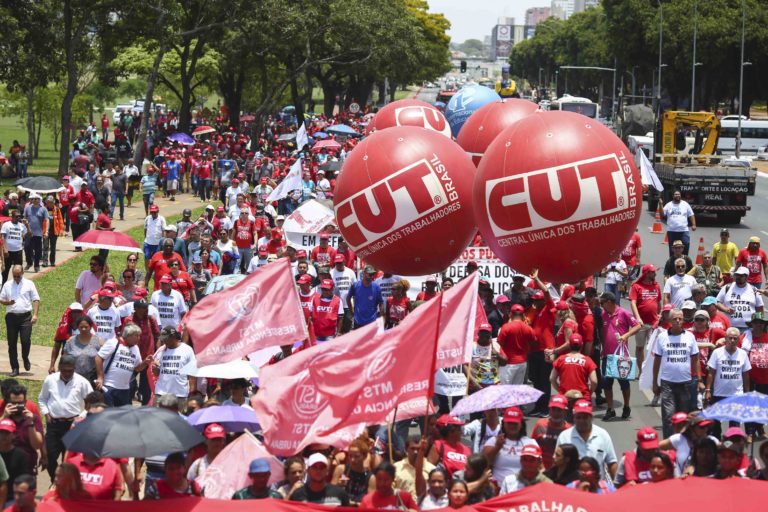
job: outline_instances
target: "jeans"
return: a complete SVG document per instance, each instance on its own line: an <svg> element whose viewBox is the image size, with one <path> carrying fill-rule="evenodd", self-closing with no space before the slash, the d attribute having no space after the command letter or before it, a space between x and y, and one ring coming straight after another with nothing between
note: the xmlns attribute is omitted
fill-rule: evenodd
<svg viewBox="0 0 768 512"><path fill-rule="evenodd" d="M548 405L551 393L551 385L549 378L552 368L552 363L545 361L544 351L538 352L530 352L528 355L528 369L529 377L532 382L534 388L544 393L537 401L532 412L548 413Z"/></svg>
<svg viewBox="0 0 768 512"><path fill-rule="evenodd" d="M138 373L135 373L131 381L130 395L131 397L138 391L137 397L144 407L149 404L152 393L149 383L149 379L147 375L147 368Z"/></svg>
<svg viewBox="0 0 768 512"><path fill-rule="evenodd" d="M239 248L240 256L240 273L245 275L253 255L253 251L250 247L248 248Z"/></svg>
<svg viewBox="0 0 768 512"><path fill-rule="evenodd" d="M106 404L111 407L118 407L131 404L131 396L130 389L121 389L111 388L104 386L103 389L105 401Z"/></svg>
<svg viewBox="0 0 768 512"><path fill-rule="evenodd" d="M211 191L212 183L210 178L200 180L199 185L199 194L202 201L210 201L211 197Z"/></svg>
<svg viewBox="0 0 768 512"><path fill-rule="evenodd" d="M54 267L56 258L56 248L58 236L53 235L49 235L43 239L43 246L42 257L43 265L49 264Z"/></svg>
<svg viewBox="0 0 768 512"><path fill-rule="evenodd" d="M69 215L70 207L69 205L65 206L62 205L60 208L65 224L65 232L69 234L71 221Z"/></svg>
<svg viewBox="0 0 768 512"><path fill-rule="evenodd" d="M7 313L5 318L7 330L9 362L13 370L18 370L19 366L17 348L18 339L21 338L22 352L22 357L24 361L28 361L29 357L31 344L32 324L31 320L32 316L31 312L25 313Z"/></svg>
<svg viewBox="0 0 768 512"><path fill-rule="evenodd" d="M690 406L691 399L690 395L691 391L691 381L680 382L678 383L662 380L660 387L663 437L667 438L674 433L670 418L677 412L683 412L687 413L691 411Z"/></svg>
<svg viewBox="0 0 768 512"><path fill-rule="evenodd" d="M143 249L145 260L148 262L154 254L158 251L159 245L152 245L145 243L144 242Z"/></svg>
<svg viewBox="0 0 768 512"><path fill-rule="evenodd" d="M619 292L619 285L615 283L607 283L607 281L604 285L604 291L607 292L613 293L616 298L616 304L620 306L620 302L621 296Z"/></svg>
<svg viewBox="0 0 768 512"><path fill-rule="evenodd" d="M149 193L151 194L143 194L143 200L145 209L145 213L149 214L148 213L149 208L154 202L154 193Z"/></svg>
<svg viewBox="0 0 768 512"><path fill-rule="evenodd" d="M198 190L199 185L198 181L198 177L196 174L192 174L194 175L191 175L191 188L193 192L194 195L199 195L199 188Z"/></svg>
<svg viewBox="0 0 768 512"><path fill-rule="evenodd" d="M25 253L27 266L34 265L36 271L40 266L40 261L42 256L43 246L43 236L32 236L27 241L25 248Z"/></svg>
<svg viewBox="0 0 768 512"><path fill-rule="evenodd" d="M59 464L59 458L66 452L66 448L62 440L64 436L71 428L74 419L53 419L47 423L47 427L45 435L45 442L48 459L47 468L51 481L54 481L56 469Z"/></svg>
<svg viewBox="0 0 768 512"><path fill-rule="evenodd" d="M28 163L26 162L18 162L17 167L17 174L18 178L23 178L28 177Z"/></svg>
<svg viewBox="0 0 768 512"><path fill-rule="evenodd" d="M669 256L672 257L673 255L673 242L677 240L681 240L683 242L684 246L683 254L688 256L690 244L690 235L689 231L678 232L674 231L667 231L668 239L668 246Z"/></svg>
<svg viewBox="0 0 768 512"><path fill-rule="evenodd" d="M113 215L115 210L116 203L119 201L120 207L120 220L124 220L124 203L125 197L123 194L119 194L115 192L112 192L111 197L111 202L110 219Z"/></svg>

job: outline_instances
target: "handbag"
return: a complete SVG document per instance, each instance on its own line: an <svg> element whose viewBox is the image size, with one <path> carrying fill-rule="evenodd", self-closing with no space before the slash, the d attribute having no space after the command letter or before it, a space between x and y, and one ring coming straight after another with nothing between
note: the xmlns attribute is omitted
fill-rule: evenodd
<svg viewBox="0 0 768 512"><path fill-rule="evenodd" d="M622 380L633 380L637 378L638 371L636 358L629 355L629 350L627 342L620 342L613 354L606 355L606 364L605 373L606 377Z"/></svg>

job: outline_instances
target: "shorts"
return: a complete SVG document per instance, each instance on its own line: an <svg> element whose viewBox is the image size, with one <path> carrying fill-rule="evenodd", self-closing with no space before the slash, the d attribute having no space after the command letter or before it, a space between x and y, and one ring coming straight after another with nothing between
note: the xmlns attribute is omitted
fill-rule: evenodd
<svg viewBox="0 0 768 512"><path fill-rule="evenodd" d="M167 180L167 190L172 191L176 191L178 188L178 184L179 180L175 179L177 180Z"/></svg>
<svg viewBox="0 0 768 512"><path fill-rule="evenodd" d="M611 377L606 377L606 368L607 358L603 357L601 360L601 371L602 377L601 388L604 390L608 389L612 389L614 380L618 381L620 389L623 391L630 389L630 381L626 379L615 379Z"/></svg>
<svg viewBox="0 0 768 512"><path fill-rule="evenodd" d="M654 329L650 324L643 324L640 329L635 335L634 337L637 349L645 350L647 343L650 338L650 336Z"/></svg>

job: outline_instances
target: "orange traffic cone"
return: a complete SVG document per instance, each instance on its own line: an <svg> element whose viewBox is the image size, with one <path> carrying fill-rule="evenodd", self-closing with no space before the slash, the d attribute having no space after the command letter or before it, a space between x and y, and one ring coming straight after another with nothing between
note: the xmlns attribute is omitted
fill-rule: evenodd
<svg viewBox="0 0 768 512"><path fill-rule="evenodd" d="M662 240L662 244L667 245L668 243L668 233L665 233L665 236L663 242Z"/></svg>
<svg viewBox="0 0 768 512"><path fill-rule="evenodd" d="M653 234L663 234L663 228L661 220L661 204L659 204L656 211L655 215L655 219L652 227L650 231Z"/></svg>
<svg viewBox="0 0 768 512"><path fill-rule="evenodd" d="M702 265L703 263L703 254L705 250L704 247L704 237L700 237L700 241L697 253L696 260L696 265Z"/></svg>

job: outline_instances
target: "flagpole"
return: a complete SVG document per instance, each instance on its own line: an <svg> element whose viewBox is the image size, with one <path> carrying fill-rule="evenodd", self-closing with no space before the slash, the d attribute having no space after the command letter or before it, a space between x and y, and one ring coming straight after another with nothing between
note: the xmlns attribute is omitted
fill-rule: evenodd
<svg viewBox="0 0 768 512"><path fill-rule="evenodd" d="M427 430L430 404L434 391L434 383L437 361L437 354L440 330L440 323L442 315L443 305L443 296L444 292L441 292L439 297L440 305L438 313L435 331L435 337L433 347L433 356L432 360L428 393L426 403L425 413L423 421L423 435L426 435Z"/></svg>
<svg viewBox="0 0 768 512"><path fill-rule="evenodd" d="M391 463L393 460L393 453L392 432L395 427L396 419L397 412L399 404L397 404L394 409L392 421L389 423L388 434L388 439L389 459Z"/></svg>

